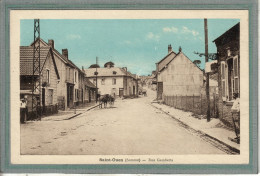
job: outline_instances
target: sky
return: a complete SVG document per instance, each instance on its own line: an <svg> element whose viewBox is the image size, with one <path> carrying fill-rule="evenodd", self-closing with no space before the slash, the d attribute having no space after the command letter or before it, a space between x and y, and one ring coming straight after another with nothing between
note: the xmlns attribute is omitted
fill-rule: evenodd
<svg viewBox="0 0 260 176"><path fill-rule="evenodd" d="M96 62L96 57L98 57L99 64L102 68L106 62L111 61L115 63L115 67L127 67L130 72L140 75L147 75L157 68L155 64L168 54L168 44L172 45L173 51L178 52L180 46L183 53L191 60L201 60L200 68L204 69L205 57L200 57L193 52L205 53L204 23L204 19L123 19L99 19L95 20L88 19L84 20L48 19L40 19L40 37L48 43L48 39L54 39L55 49L61 53L61 49L68 48L69 59L75 63L79 68L87 68ZM209 53L216 53L216 46L212 41L239 22L239 19L208 19L208 29ZM21 46L29 46L33 41L33 34L34 24L33 20L21 20L20 27L21 38L20 43Z"/></svg>

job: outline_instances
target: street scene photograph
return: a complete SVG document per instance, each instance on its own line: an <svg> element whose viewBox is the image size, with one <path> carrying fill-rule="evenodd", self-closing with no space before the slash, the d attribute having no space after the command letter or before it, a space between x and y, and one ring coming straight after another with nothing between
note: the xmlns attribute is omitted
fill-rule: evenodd
<svg viewBox="0 0 260 176"><path fill-rule="evenodd" d="M19 50L20 86L20 154L25 155L210 155L240 155L240 19L214 19L210 18L184 19L38 19L20 19L20 46Z"/></svg>

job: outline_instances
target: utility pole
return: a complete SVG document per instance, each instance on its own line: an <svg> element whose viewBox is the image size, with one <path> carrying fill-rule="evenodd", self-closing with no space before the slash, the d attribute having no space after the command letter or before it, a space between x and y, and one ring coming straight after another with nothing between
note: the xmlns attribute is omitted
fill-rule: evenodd
<svg viewBox="0 0 260 176"><path fill-rule="evenodd" d="M39 19L34 19L34 36L33 55L33 67L32 86L32 110L33 114L35 112L36 119L42 120L41 119L41 78L41 74L40 55L40 23ZM38 42L37 40L38 38Z"/></svg>
<svg viewBox="0 0 260 176"><path fill-rule="evenodd" d="M95 71L96 77L96 104L98 100L97 101L98 97L98 91L97 82L97 78L98 72L97 71L98 61L98 57L96 57L96 73Z"/></svg>
<svg viewBox="0 0 260 176"><path fill-rule="evenodd" d="M207 122L211 121L210 120L210 102L209 87L209 73L206 73L206 89L207 105ZM204 22L205 38L205 63L209 62L208 61L208 31L207 20L205 17Z"/></svg>

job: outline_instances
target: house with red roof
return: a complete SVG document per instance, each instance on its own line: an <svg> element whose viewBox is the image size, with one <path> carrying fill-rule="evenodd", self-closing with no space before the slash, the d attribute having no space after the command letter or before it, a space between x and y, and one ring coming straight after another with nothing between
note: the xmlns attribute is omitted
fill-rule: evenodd
<svg viewBox="0 0 260 176"><path fill-rule="evenodd" d="M42 89L41 92L41 105L43 109L43 113L52 113L57 112L57 108L53 108L57 105L57 83L60 79L60 75L53 55L53 51L51 47L47 46L45 47L41 47L40 52L40 63L41 77L33 75L33 46L21 46L20 49L20 84L21 96L27 95L28 103L27 102L28 112L32 111L32 104L31 100L32 88L32 79L40 79ZM39 92L34 92L34 94L39 94ZM30 115L29 118L30 120Z"/></svg>

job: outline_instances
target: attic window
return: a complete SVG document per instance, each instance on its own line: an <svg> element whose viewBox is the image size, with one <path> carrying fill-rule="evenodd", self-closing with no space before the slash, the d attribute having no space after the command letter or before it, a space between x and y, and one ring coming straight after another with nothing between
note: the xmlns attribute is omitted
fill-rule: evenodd
<svg viewBox="0 0 260 176"><path fill-rule="evenodd" d="M228 57L232 55L231 54L230 48L227 48L226 52L227 50L227 55Z"/></svg>
<svg viewBox="0 0 260 176"><path fill-rule="evenodd" d="M94 75L98 75L98 72L94 72Z"/></svg>
<svg viewBox="0 0 260 176"><path fill-rule="evenodd" d="M115 71L113 71L113 74L116 75L118 73Z"/></svg>

